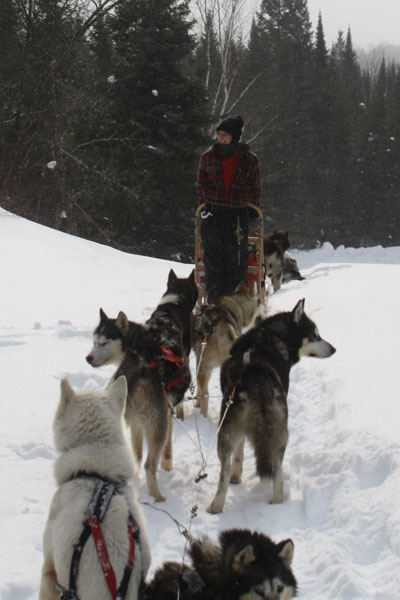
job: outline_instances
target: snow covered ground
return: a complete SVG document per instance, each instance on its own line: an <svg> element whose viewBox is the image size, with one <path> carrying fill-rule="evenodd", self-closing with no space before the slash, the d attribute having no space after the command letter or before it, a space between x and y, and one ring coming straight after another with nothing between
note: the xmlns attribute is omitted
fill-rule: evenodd
<svg viewBox="0 0 400 600"><path fill-rule="evenodd" d="M335 249L328 243L318 250L292 252L307 280L287 284L270 299L270 313L290 309L304 296L306 311L316 322L322 335L338 349L329 360L303 359L292 371L289 399L289 441L284 467L286 501L281 505L266 505L255 473L251 449L246 449L243 485L229 488L224 514L213 516L204 511L215 491L219 472L215 443L220 397L217 371L213 375L209 418L204 419L188 400L183 428L176 423L174 434L174 471L159 473L159 485L168 500L155 506L147 494L142 467L136 487L147 517L152 546L152 570L166 559L181 560L185 542L171 516L196 535L216 536L219 530L234 526L260 530L277 541L291 536L295 544L294 571L299 583L299 598L310 600L400 600L400 409L398 340L400 333L400 248ZM1 368L0 423L1 483L0 502L1 600L36 600L42 560L42 534L54 488L53 473L54 451L51 426L58 400L60 379L67 375L75 388L106 386L114 367L93 370L85 361L100 306L112 317L122 308L131 320L144 321L155 307L164 290L171 265L179 276L187 276L192 266L127 254L40 226L0 210L0 352ZM194 482L203 460L194 442L200 443L206 462L207 479ZM197 515L191 520L191 509L197 504Z"/></svg>

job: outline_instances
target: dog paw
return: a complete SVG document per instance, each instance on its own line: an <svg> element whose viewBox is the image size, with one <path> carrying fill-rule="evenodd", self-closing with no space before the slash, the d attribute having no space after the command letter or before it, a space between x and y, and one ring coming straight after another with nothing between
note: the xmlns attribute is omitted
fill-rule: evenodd
<svg viewBox="0 0 400 600"><path fill-rule="evenodd" d="M230 482L232 484L240 484L242 481L241 476L239 475L231 475Z"/></svg>
<svg viewBox="0 0 400 600"><path fill-rule="evenodd" d="M162 463L161 465L164 470L168 471L172 471L173 469L173 464L172 459L162 459Z"/></svg>
<svg viewBox="0 0 400 600"><path fill-rule="evenodd" d="M166 497L160 494L159 494L154 497L156 503L157 502L165 502L166 498Z"/></svg>
<svg viewBox="0 0 400 600"><path fill-rule="evenodd" d="M177 419L185 420L184 419L184 408L182 404L178 404L175 408L175 414Z"/></svg>
<svg viewBox="0 0 400 600"><path fill-rule="evenodd" d="M223 506L221 506L217 503L216 502L212 502L206 509L206 513L207 512L211 514L218 514L222 512L223 510Z"/></svg>
<svg viewBox="0 0 400 600"><path fill-rule="evenodd" d="M284 500L283 495L279 495L281 496L274 497L270 500L269 504L280 504L284 502Z"/></svg>

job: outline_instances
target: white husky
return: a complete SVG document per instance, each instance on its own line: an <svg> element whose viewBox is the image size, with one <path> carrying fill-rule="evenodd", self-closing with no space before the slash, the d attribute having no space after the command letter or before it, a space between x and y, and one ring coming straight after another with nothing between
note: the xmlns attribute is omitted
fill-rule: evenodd
<svg viewBox="0 0 400 600"><path fill-rule="evenodd" d="M127 393L126 377L121 376L105 390L74 392L67 379L61 381L61 397L53 425L55 445L60 454L55 464L55 473L58 489L53 498L43 538L44 561L39 596L40 600L57 600L63 592L63 598L78 598L82 600L109 600L115 592L125 588L127 600L136 600L141 594L141 586L150 565L150 547L142 510L128 481L136 477L136 465L125 435L123 418Z"/></svg>

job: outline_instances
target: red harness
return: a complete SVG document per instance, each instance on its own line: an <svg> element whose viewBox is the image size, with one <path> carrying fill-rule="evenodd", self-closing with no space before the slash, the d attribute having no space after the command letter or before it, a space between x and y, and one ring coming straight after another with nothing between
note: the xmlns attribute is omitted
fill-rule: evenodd
<svg viewBox="0 0 400 600"><path fill-rule="evenodd" d="M129 557L118 589L114 571L111 564L101 526L102 521L113 496L119 492L122 484L105 479L94 473L79 472L71 479L91 479L97 483L85 517L84 527L79 539L74 545L70 568L69 586L67 590L57 583L57 588L61 593L60 600L79 600L77 593L77 578L80 559L84 547L91 534L92 535L100 564L107 585L111 595L112 600L123 600L126 596L133 567L136 547L140 542L140 530L130 511L128 517ZM138 600L144 600L144 581L142 576L138 592Z"/></svg>
<svg viewBox="0 0 400 600"><path fill-rule="evenodd" d="M94 540L95 546L99 561L101 567L108 587L113 600L115 600L118 592L115 574L110 561L102 530L100 523L96 517L92 516L88 521L89 526ZM128 532L130 544L128 559L127 563L131 568L133 567L135 552L135 543L134 534L136 530L136 525L134 521L130 519L128 528Z"/></svg>
<svg viewBox="0 0 400 600"><path fill-rule="evenodd" d="M160 346L160 349L165 356L161 356L154 360L149 362L149 367L154 368L160 360L166 360L170 362L175 364L179 369L183 369L184 365L184 361L182 357L174 354L171 350L164 347L165 346ZM175 386L183 381L185 377L184 371L181 376L167 383L162 382L163 387L168 390Z"/></svg>

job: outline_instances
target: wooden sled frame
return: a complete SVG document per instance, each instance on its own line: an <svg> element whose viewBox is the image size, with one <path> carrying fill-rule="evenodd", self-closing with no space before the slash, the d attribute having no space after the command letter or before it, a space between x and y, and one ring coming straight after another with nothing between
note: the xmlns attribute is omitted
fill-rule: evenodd
<svg viewBox="0 0 400 600"><path fill-rule="evenodd" d="M249 264L246 277L249 282L256 282L258 295L261 301L264 302L266 293L264 273L264 257L263 234L263 217L261 208L251 203L247 206L254 210L257 214L259 218L259 223L256 233L248 237L248 245L253 249L249 254ZM206 304L206 292L204 280L204 270L203 253L200 230L200 221L201 223L200 212L206 207L204 202L197 207L195 218L195 260L194 264L195 272L195 279L198 290L198 305Z"/></svg>

